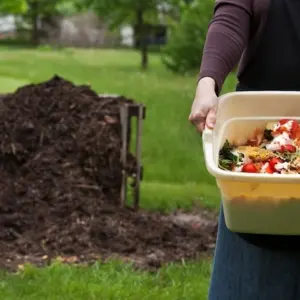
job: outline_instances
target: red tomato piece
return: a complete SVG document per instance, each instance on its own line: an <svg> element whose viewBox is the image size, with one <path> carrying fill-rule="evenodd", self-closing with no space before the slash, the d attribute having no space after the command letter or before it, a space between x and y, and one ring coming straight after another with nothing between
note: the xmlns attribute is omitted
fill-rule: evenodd
<svg viewBox="0 0 300 300"><path fill-rule="evenodd" d="M265 170L265 172L269 174L272 174L276 171L271 167L270 163Z"/></svg>
<svg viewBox="0 0 300 300"><path fill-rule="evenodd" d="M283 125L290 121L289 119L281 119L280 121L279 119L279 124L282 125Z"/></svg>
<svg viewBox="0 0 300 300"><path fill-rule="evenodd" d="M245 164L242 169L242 172L249 173L257 173L258 171L255 165L251 163L247 164Z"/></svg>
<svg viewBox="0 0 300 300"><path fill-rule="evenodd" d="M296 138L298 133L299 127L299 125L297 121L293 121L292 124L291 130L290 133L291 131L291 136L294 138Z"/></svg>
<svg viewBox="0 0 300 300"><path fill-rule="evenodd" d="M287 152L294 153L298 150L297 149L294 145L282 145L279 151L278 152L282 153Z"/></svg>
<svg viewBox="0 0 300 300"><path fill-rule="evenodd" d="M295 131L298 129L299 125L297 121L293 120L292 123L292 129L290 130Z"/></svg>
<svg viewBox="0 0 300 300"><path fill-rule="evenodd" d="M282 145L280 148L281 149L277 151L281 153L285 152L285 146Z"/></svg>
<svg viewBox="0 0 300 300"><path fill-rule="evenodd" d="M278 158L274 157L270 159L269 164L270 168L274 171L276 171L275 166L276 164L281 163L283 162Z"/></svg>
<svg viewBox="0 0 300 300"><path fill-rule="evenodd" d="M283 162L282 161L280 158L276 157L272 157L269 162L269 163L272 168L276 165Z"/></svg>
<svg viewBox="0 0 300 300"><path fill-rule="evenodd" d="M285 145L284 148L285 153L286 152L294 153L298 150L297 149L294 145Z"/></svg>

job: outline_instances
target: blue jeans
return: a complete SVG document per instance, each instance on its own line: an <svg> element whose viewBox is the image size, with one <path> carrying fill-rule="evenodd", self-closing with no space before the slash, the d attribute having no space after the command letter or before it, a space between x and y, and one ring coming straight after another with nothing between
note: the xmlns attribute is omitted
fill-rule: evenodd
<svg viewBox="0 0 300 300"><path fill-rule="evenodd" d="M248 243L238 235L228 230L225 224L223 209L221 208L219 220L219 227L212 274L211 284L209 294L209 300L300 300L300 253L292 253L281 251L274 251L261 248Z"/></svg>

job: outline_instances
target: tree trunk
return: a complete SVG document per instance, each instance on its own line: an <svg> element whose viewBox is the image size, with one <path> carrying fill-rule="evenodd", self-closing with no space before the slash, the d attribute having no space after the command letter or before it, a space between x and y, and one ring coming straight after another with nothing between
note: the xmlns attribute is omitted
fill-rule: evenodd
<svg viewBox="0 0 300 300"><path fill-rule="evenodd" d="M144 13L142 9L137 9L137 27L136 25L137 31L137 36L136 34L137 40L137 44L140 50L141 56L141 69L146 70L148 67L148 52L147 35L148 33L146 25L144 22Z"/></svg>
<svg viewBox="0 0 300 300"><path fill-rule="evenodd" d="M146 43L143 43L143 44L141 48L141 58L142 56L141 63L141 68L144 70L148 69L148 47Z"/></svg>
<svg viewBox="0 0 300 300"><path fill-rule="evenodd" d="M31 25L32 26L31 33L31 41L33 45L38 46L39 44L39 31L38 20L39 16L38 9L38 2L36 1L31 1L29 9L30 9Z"/></svg>

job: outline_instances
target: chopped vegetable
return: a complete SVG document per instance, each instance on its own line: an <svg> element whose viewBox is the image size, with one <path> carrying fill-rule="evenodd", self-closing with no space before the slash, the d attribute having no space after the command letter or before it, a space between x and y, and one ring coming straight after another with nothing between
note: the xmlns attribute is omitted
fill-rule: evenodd
<svg viewBox="0 0 300 300"><path fill-rule="evenodd" d="M219 164L221 168L227 170L231 170L233 165L236 165L238 161L238 156L233 153L233 148L229 143L227 140L226 141L224 144L224 145L220 151L219 156Z"/></svg>
<svg viewBox="0 0 300 300"><path fill-rule="evenodd" d="M270 159L269 164L270 168L274 171L273 172L277 171L276 169L276 165L279 164L283 163L282 162L282 161L281 159L277 157L274 157Z"/></svg>
<svg viewBox="0 0 300 300"><path fill-rule="evenodd" d="M281 148L281 152L287 152L294 153L298 150L297 149L294 145L289 144L287 145L282 145Z"/></svg>
<svg viewBox="0 0 300 300"><path fill-rule="evenodd" d="M245 164L242 169L242 172L251 173L257 173L258 171L257 167L254 165L256 164L250 163L246 164Z"/></svg>
<svg viewBox="0 0 300 300"><path fill-rule="evenodd" d="M278 174L300 174L300 126L297 121L288 119L283 119L276 122L268 123L263 130L256 130L253 137L250 138L245 145L234 146L230 144L227 139L219 153L219 167L224 170L232 171L236 172L253 173Z"/></svg>

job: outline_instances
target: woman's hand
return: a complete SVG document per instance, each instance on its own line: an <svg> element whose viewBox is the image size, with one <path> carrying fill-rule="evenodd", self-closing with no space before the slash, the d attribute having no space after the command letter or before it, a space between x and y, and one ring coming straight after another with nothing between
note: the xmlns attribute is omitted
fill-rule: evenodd
<svg viewBox="0 0 300 300"><path fill-rule="evenodd" d="M206 126L212 130L214 126L216 121L216 114L218 99L215 90L215 83L214 79L209 77L205 77L200 80L197 87L195 97L193 102L189 119L196 127L197 131L202 132Z"/></svg>

